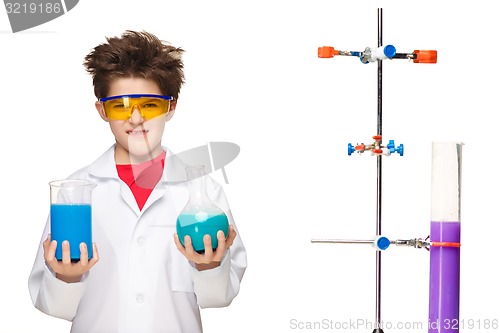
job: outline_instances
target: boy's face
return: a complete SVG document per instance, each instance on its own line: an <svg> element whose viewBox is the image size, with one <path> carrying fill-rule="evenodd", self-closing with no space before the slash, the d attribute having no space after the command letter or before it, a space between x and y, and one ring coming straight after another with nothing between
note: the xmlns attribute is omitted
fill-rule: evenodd
<svg viewBox="0 0 500 333"><path fill-rule="evenodd" d="M156 157L162 152L161 141L164 130L165 124L173 115L175 108L175 101L170 102L170 108L169 112L148 120L144 120L138 108L134 107L130 118L126 120L112 120L107 117L101 102L97 101L95 105L102 119L109 123L112 132L116 140L115 159L116 163L121 164L126 164L130 163L135 164L150 160ZM149 94L162 95L157 83L153 80L141 78L118 78L111 82L108 95L107 97L114 96L134 94Z"/></svg>

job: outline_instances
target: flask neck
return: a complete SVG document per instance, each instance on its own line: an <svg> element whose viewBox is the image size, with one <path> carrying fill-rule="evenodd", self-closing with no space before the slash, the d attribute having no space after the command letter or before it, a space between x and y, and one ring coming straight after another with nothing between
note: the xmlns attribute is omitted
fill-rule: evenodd
<svg viewBox="0 0 500 333"><path fill-rule="evenodd" d="M208 199L205 180L204 167L202 166L196 166L194 167L187 167L186 169L188 180L189 180L188 184L189 192L189 200L191 204L198 205L205 203Z"/></svg>

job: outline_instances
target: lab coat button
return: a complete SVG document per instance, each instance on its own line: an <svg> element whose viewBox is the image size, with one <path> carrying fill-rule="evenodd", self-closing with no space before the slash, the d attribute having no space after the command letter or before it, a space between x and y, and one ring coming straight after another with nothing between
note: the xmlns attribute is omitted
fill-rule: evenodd
<svg viewBox="0 0 500 333"><path fill-rule="evenodd" d="M140 294L137 294L136 299L137 303L143 303L144 301L144 295Z"/></svg>
<svg viewBox="0 0 500 333"><path fill-rule="evenodd" d="M146 245L146 239L142 237L138 238L137 241L138 245L142 247Z"/></svg>

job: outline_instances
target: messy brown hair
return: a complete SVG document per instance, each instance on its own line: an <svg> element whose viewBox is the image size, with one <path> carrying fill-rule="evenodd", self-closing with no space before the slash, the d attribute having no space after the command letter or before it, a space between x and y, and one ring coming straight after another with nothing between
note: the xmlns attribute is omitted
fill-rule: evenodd
<svg viewBox="0 0 500 333"><path fill-rule="evenodd" d="M184 82L183 63L180 55L185 51L160 40L152 34L145 32L137 32L128 30L119 37L106 38L107 42L96 46L85 58L84 65L87 71L92 75L95 94L97 98L107 97L110 84L114 79L132 77L151 79L155 81L164 95L169 95L177 99L181 87Z"/></svg>

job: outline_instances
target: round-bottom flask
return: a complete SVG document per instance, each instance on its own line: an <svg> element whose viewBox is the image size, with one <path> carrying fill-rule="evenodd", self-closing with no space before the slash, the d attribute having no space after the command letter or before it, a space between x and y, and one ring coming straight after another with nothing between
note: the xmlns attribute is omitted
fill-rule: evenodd
<svg viewBox="0 0 500 333"><path fill-rule="evenodd" d="M228 219L225 213L208 197L206 189L204 169L203 165L199 166L191 166L186 168L189 190L189 201L177 217L176 230L182 245L184 245L184 237L189 234L194 250L199 253L203 253L205 249L203 238L206 234L210 235L213 251L218 247L217 232L221 229L227 239L229 226Z"/></svg>

